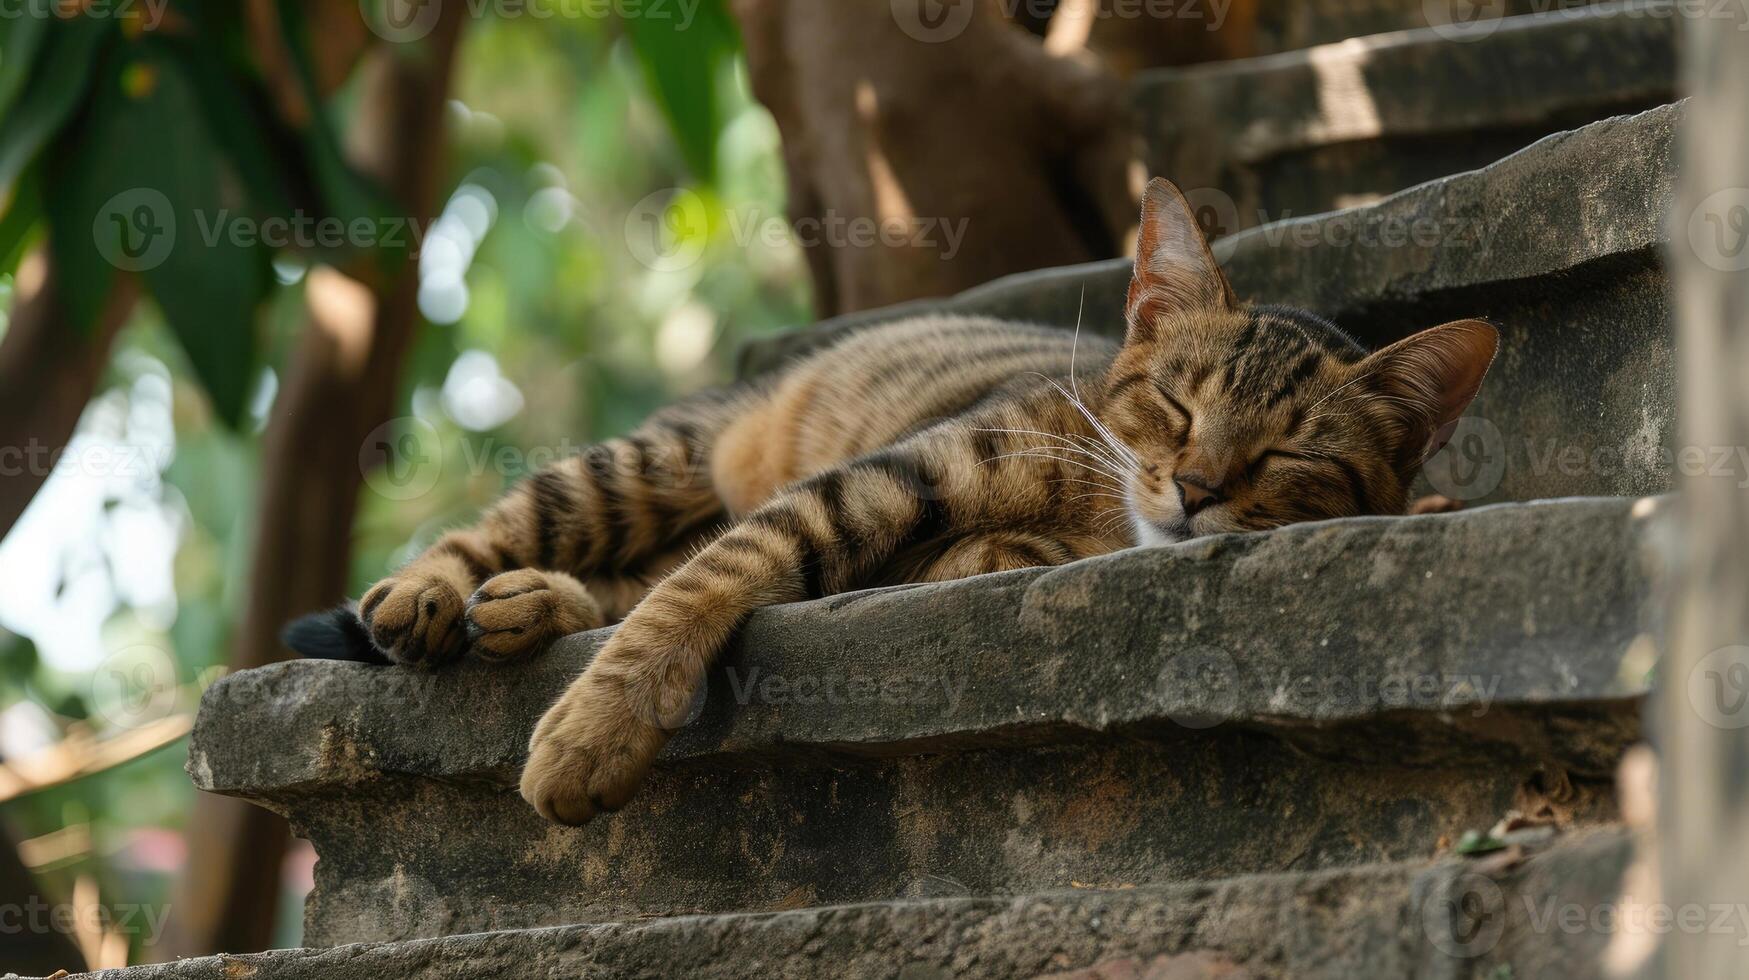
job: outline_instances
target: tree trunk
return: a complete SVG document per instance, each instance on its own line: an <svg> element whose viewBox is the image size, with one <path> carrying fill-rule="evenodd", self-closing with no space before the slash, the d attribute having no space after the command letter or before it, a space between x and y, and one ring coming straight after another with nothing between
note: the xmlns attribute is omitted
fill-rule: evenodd
<svg viewBox="0 0 1749 980"><path fill-rule="evenodd" d="M0 822L0 901L9 909L17 910L15 924L23 927L8 930L4 965L7 970L28 976L49 976L59 970L78 972L87 968L87 964L69 934L52 926L46 907L58 904L42 893L40 885L19 858L10 828Z"/></svg>
<svg viewBox="0 0 1749 980"><path fill-rule="evenodd" d="M1680 582L1661 691L1659 835L1665 899L1681 923L1701 909L1710 924L1717 909L1740 909L1749 883L1749 645L1749 505L1738 455L1749 439L1749 238L1749 35L1702 17L1687 22L1687 83L1694 95L1685 125L1682 191L1672 235L1678 306L1684 446L1705 448L1711 461L1723 447L1732 447L1730 472L1685 478ZM1663 975L1691 980L1724 980L1741 976L1745 959L1740 929L1673 929L1664 936Z"/></svg>
<svg viewBox="0 0 1749 980"><path fill-rule="evenodd" d="M0 538L7 533L50 473L58 452L66 446L106 367L112 342L132 311L138 296L138 281L132 276L118 275L109 299L89 333L80 332L67 322L58 296L58 277L46 249L40 249L23 261L15 279L14 301L8 328L0 345L0 477Z"/></svg>
<svg viewBox="0 0 1749 980"><path fill-rule="evenodd" d="M373 429L391 418L402 366L418 326L416 268L412 261L368 286L329 269L314 269L305 287L309 318L264 436L260 507L247 603L230 667L240 671L287 658L277 636L286 621L342 601L347 585L352 525L361 482L360 447ZM271 943L288 834L282 818L237 800L202 795L189 821L190 862L180 886L172 927L157 955L164 957L261 950ZM348 145L354 164L399 198L405 214L424 224L433 211L443 175L443 115L464 5L444 4L438 24L420 47L385 45L365 64L364 92Z"/></svg>
<svg viewBox="0 0 1749 980"><path fill-rule="evenodd" d="M825 316L954 292L1015 272L1122 255L1135 213L1128 111L1121 82L1084 53L1048 51L1048 42L1005 20L998 0L735 0L733 9L743 33L754 92L779 123L789 180L791 221L810 264L818 314Z"/></svg>

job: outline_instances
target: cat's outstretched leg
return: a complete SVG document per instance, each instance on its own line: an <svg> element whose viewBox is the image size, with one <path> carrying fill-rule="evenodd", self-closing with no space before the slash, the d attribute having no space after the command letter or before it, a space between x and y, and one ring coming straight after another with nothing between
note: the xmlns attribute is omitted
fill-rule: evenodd
<svg viewBox="0 0 1749 980"><path fill-rule="evenodd" d="M534 649L559 635L604 625L603 609L580 580L640 563L721 518L723 509L709 479L709 442L719 428L720 404L711 404L702 412L665 412L634 433L557 462L518 484L472 528L448 533L425 552L366 592L358 607L359 618L372 642L393 662L436 667L475 648L484 659L503 660Z"/></svg>

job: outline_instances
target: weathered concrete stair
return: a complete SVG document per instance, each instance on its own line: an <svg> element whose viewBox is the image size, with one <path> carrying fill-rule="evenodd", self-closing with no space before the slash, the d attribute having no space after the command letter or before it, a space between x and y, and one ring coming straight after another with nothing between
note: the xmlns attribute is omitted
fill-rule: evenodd
<svg viewBox="0 0 1749 980"><path fill-rule="evenodd" d="M1298 305L1330 316L1366 342L1380 344L1443 321L1480 316L1501 326L1504 346L1461 436L1432 466L1439 492L1473 501L1523 500L1574 495L1638 495L1664 492L1673 485L1676 434L1672 318L1661 260L1676 173L1672 139L1683 109L1677 104L1551 136L1488 167L1410 188L1374 205L1269 224L1216 241L1215 250L1241 299ZM1122 333L1122 303L1131 270L1126 260L1016 275L950 298L846 316L748 348L743 369L754 373L869 324L923 312L975 313L1070 326L1113 335ZM1471 473L1459 464L1491 460Z"/></svg>
<svg viewBox="0 0 1749 980"><path fill-rule="evenodd" d="M1436 518L1357 520L1127 552L1058 569L864 593L759 612L712 681L701 715L674 740L643 794L623 812L577 831L546 825L512 791L532 723L606 636L585 633L520 668L435 673L304 662L239 673L207 691L190 751L190 772L200 788L243 797L284 812L321 855L304 941L313 946L585 922L935 896L1014 895L1089 886L1116 887L1426 859L1467 828L1487 827L1524 795L1558 797L1582 824L1612 817L1611 769L1636 736L1655 605L1638 553L1651 503L1599 500L1496 507Z"/></svg>
<svg viewBox="0 0 1749 980"><path fill-rule="evenodd" d="M1150 170L1170 177L1185 190L1213 235L1228 234L1273 220L1366 203L1420 182L1485 165L1552 133L1620 113L1643 111L1675 98L1677 20L1669 0L1637 0L1486 21L1474 41L1453 41L1449 30L1426 28L1362 37L1267 57L1144 73L1136 80L1134 100Z"/></svg>
<svg viewBox="0 0 1749 980"><path fill-rule="evenodd" d="M1117 890L1074 890L1025 897L912 900L749 915L701 916L234 956L217 956L94 975L107 980L466 980L583 976L594 980L780 977L790 980L1091 980L1139 976L1203 980L1344 980L1357 977L1422 977L1440 980L1595 976L1610 931L1571 925L1592 922L1619 909L1618 884L1631 847L1622 833L1605 831L1575 835L1520 862L1489 860L1393 865Z"/></svg>
<svg viewBox="0 0 1749 980"><path fill-rule="evenodd" d="M1262 55L1292 51L1360 36L1420 29L1435 23L1446 25L1466 12L1462 5L1422 0L1257 0L1257 54ZM1459 33L1467 38L1483 35L1502 19L1526 14L1583 6L1596 0L1498 0L1472 6L1476 15ZM1152 10L1184 10L1193 24L1198 12L1212 12L1213 4L1180 4L1169 7L1154 6ZM1107 9L1118 10L1121 5L1113 3Z"/></svg>

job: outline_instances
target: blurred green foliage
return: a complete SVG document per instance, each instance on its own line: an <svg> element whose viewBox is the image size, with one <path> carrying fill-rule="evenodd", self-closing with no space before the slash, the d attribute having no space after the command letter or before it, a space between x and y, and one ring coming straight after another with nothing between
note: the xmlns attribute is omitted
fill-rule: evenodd
<svg viewBox="0 0 1749 980"><path fill-rule="evenodd" d="M450 116L452 208L459 218L490 219L470 255L435 256L430 235L420 263L462 267L461 289L433 290L439 322L423 326L397 398L401 414L423 420L441 445L443 467L433 489L409 501L364 490L355 531L353 594L448 525L465 520L543 458L627 428L664 400L727 378L734 351L746 338L804 323L809 306L804 265L793 243L749 230L777 227L785 212L776 126L752 101L731 31L655 35L613 20L486 18L467 22ZM98 400L123 415L165 416L173 449L161 473L133 488L175 532L172 608L135 608L122 587L101 631L103 652L143 642L174 652L178 710L192 710L200 689L220 671L244 600L264 423L303 319L302 286L309 264L335 255L224 248L192 250L197 261L167 261L119 342ZM22 128L11 113L0 133L0 178L10 178L11 201L0 221L0 255L9 271L46 220L82 228L69 250L89 246L92 211L116 184L162 186L182 210L229 207L262 216L295 207L381 207L375 190L335 179L314 194L285 174L322 172L352 94L338 93L322 133L267 133L273 153L211 121L258 98L255 89L208 90L240 68L233 49L191 52L101 26L87 39L31 35L27 18L0 35L0 108L57 117ZM142 839L179 828L194 796L179 747L7 805L3 814L26 838L89 820L92 851L44 869L63 897L75 874L96 874L107 902L164 902L172 870L139 859ZM0 711L30 703L57 726L106 724L92 704L101 679L40 655L34 638L0 631ZM44 92L48 44L89 44L66 88ZM67 251L80 293L99 296L113 269ZM162 140L163 159L104 149L104 139ZM98 95L79 113L57 103L87 85ZM645 219L655 216L661 252L653 262ZM137 104L142 66L152 75L149 104ZM119 582L132 555L117 554L109 573ZM294 911L280 944L298 941ZM43 574L70 575L45 558Z"/></svg>

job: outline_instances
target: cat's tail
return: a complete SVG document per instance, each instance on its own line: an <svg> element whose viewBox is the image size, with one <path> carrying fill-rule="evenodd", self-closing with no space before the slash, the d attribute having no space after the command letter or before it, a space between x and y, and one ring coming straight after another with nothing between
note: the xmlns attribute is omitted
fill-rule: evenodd
<svg viewBox="0 0 1749 980"><path fill-rule="evenodd" d="M303 616L287 624L280 633L282 645L307 658L386 665L391 662L374 645L359 618L354 604L349 602L328 610Z"/></svg>

